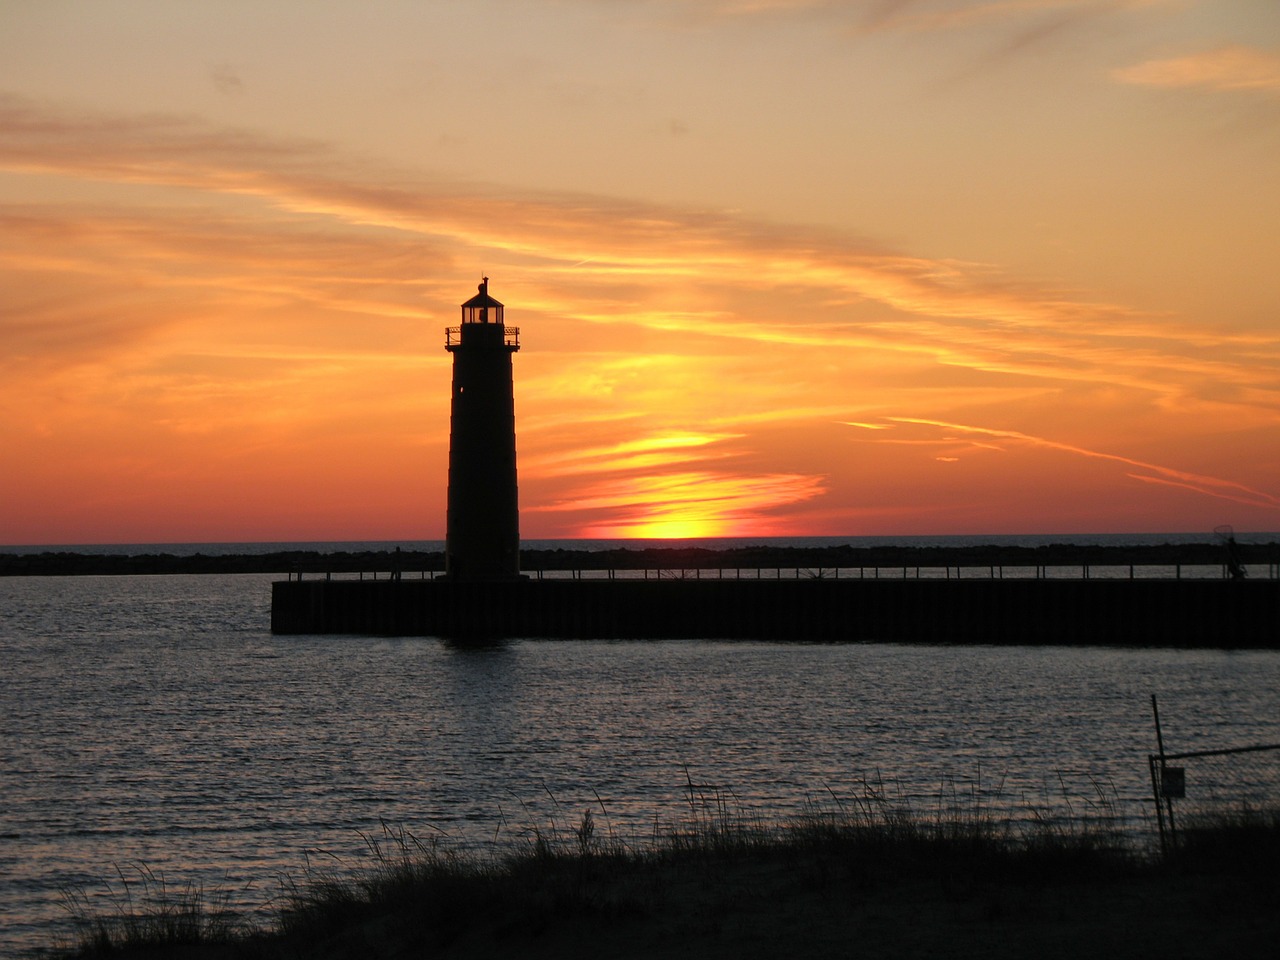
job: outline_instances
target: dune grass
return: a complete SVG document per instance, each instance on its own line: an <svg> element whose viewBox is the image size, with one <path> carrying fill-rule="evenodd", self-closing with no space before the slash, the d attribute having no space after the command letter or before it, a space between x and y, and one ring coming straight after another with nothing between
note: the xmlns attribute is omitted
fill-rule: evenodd
<svg viewBox="0 0 1280 960"><path fill-rule="evenodd" d="M107 883L105 895L92 901L83 890L68 890L64 895L68 909L72 916L79 944L69 956L98 956L198 944L230 944L239 942L256 932L237 913L226 906L227 896L221 892L208 896L200 886L187 884L174 888L145 865L138 865L131 872L117 867L115 880ZM112 904L110 912L101 912L98 902Z"/></svg>
<svg viewBox="0 0 1280 960"><path fill-rule="evenodd" d="M925 815L893 800L875 783L853 800L830 797L783 824L769 824L745 811L731 794L688 783L686 807L675 826L638 841L614 833L604 803L521 832L518 838L482 851L460 852L440 838L422 839L388 825L368 840L369 862L351 871L310 869L284 892L271 927L251 927L193 889L168 890L152 876L137 892L127 885L112 915L92 915L81 900L77 944L57 956L250 957L496 956L537 943L556 945L528 955L579 955L564 944L580 944L583 957L619 936L658 937L663 945L655 955L683 955L678 946L710 936L732 939L741 955L754 955L761 936L799 916L809 918L801 933L812 955L822 955L820 924L832 905L884 904L884 890L909 890L911 898L962 902L976 883L1019 894L988 898L985 915L998 916L1029 889L1096 886L1208 870L1261 877L1280 852L1280 813L1241 812L1189 824L1174 855L1162 859L1113 830L1106 817L1053 820L1034 816L1015 822L990 812L976 797L956 791ZM849 922L835 918L831 937L847 934ZM614 955L646 955L626 952L617 941Z"/></svg>

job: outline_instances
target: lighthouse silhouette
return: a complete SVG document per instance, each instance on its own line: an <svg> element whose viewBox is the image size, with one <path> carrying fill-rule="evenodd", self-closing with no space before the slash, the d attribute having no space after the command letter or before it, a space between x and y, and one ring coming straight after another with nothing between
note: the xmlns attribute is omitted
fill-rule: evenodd
<svg viewBox="0 0 1280 960"><path fill-rule="evenodd" d="M446 545L446 576L456 580L503 580L519 578L519 525L512 356L519 350L519 328L504 326L504 305L488 294L488 277L483 277L478 294L462 304L461 326L447 328L445 349L453 355Z"/></svg>

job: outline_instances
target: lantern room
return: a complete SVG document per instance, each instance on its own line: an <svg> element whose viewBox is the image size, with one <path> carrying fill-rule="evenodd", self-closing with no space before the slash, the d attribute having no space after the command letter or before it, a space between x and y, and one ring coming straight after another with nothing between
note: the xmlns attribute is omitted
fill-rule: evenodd
<svg viewBox="0 0 1280 960"><path fill-rule="evenodd" d="M462 324L479 323L488 323L503 324L503 304L490 296L488 292L488 278L484 277L479 285L479 290L478 294L462 304Z"/></svg>
<svg viewBox="0 0 1280 960"><path fill-rule="evenodd" d="M488 294L488 278L484 277L478 287L479 293L461 305L462 325L446 328L446 349L451 352L463 344L497 346L513 351L519 349L519 328L504 326L504 305Z"/></svg>

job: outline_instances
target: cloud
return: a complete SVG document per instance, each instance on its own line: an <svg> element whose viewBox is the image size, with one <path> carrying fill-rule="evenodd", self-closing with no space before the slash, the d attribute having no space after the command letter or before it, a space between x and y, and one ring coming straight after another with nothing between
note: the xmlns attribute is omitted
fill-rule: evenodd
<svg viewBox="0 0 1280 960"><path fill-rule="evenodd" d="M211 206L123 208L110 205L0 204L0 318L0 333L7 344L0 366L12 368L20 362L27 372L98 361L164 340L189 339L205 327L204 349L244 350L247 341L282 355L385 352L398 346L399 328L426 315L422 299L427 279L447 258L420 241L397 235L354 236L344 231L321 230L303 219L238 216ZM304 312L312 321L309 329L285 316ZM266 314L276 317L270 328L262 325ZM319 322L346 315L346 322Z"/></svg>
<svg viewBox="0 0 1280 960"><path fill-rule="evenodd" d="M867 32L893 30L920 32L951 31L985 25L1007 23L1022 25L1029 20L1035 22L1019 31L1017 42L1022 45L1084 19L1138 7L1151 6L1168 0L870 0L857 6L862 12L862 29Z"/></svg>
<svg viewBox="0 0 1280 960"><path fill-rule="evenodd" d="M1241 45L1229 45L1212 50L1177 58L1153 60L1114 71L1113 76L1122 83L1169 88L1203 88L1216 91L1280 93L1280 56L1274 52Z"/></svg>
<svg viewBox="0 0 1280 960"><path fill-rule="evenodd" d="M609 351L610 331L625 323L678 343L687 355L721 354L730 349L841 350L1062 384L1123 385L1174 405L1196 400L1280 408L1273 377L1280 337L1270 333L1234 333L1010 278L991 265L909 255L829 231L751 221L734 215L585 195L517 193L408 175L341 156L324 144L229 130L178 116L103 117L62 110L8 96L0 99L0 169L134 190L128 208L32 204L4 211L14 229L0 251L13 269L51 269L132 275L163 304L163 288L200 289L202 302L234 294L264 305L292 301L319 309L387 319L424 317L435 303L452 303L456 264L500 265L509 283L519 281L525 316L574 318L578 348L594 342Z"/></svg>
<svg viewBox="0 0 1280 960"><path fill-rule="evenodd" d="M245 85L237 72L229 64L218 64L210 67L210 78L218 92L225 95L238 95L244 93Z"/></svg>
<svg viewBox="0 0 1280 960"><path fill-rule="evenodd" d="M0 204L0 333L6 344L1 401L26 433L61 438L88 486L111 479L85 445L152 449L147 465L253 463L237 488L249 497L260 473L288 487L322 474L332 504L411 449L443 457L448 391L441 332L483 270L497 278L512 321L526 327L518 381L522 498L541 535L672 535L783 532L803 514L817 524L891 509L864 503L858 484L884 464L845 464L830 441L831 421L854 423L874 442L897 441L885 411L904 411L945 438L925 437L951 482L972 482L978 446L1019 444L1083 452L1023 433L959 427L1000 410L1097 419L1082 435L1116 435L1119 420L1176 444L1221 433L1221 423L1268 438L1280 413L1280 334L1185 320L1010 276L994 265L914 254L836 231L757 221L725 212L581 194L528 192L434 178L345 155L322 143L261 135L173 115L104 116L0 97L0 175L24 201ZM1114 456L1138 476L1273 511L1275 498L1243 486ZM404 516L401 502L385 505L386 517ZM881 446L914 462L916 450Z"/></svg>
<svg viewBox="0 0 1280 960"><path fill-rule="evenodd" d="M576 518L577 536L592 538L668 538L698 536L770 535L778 521L772 515L777 511L820 496L827 491L824 477L782 473L758 475L703 470L644 474L612 479L570 491L564 499L524 509L531 513L548 512L572 512Z"/></svg>
<svg viewBox="0 0 1280 960"><path fill-rule="evenodd" d="M1129 336L1171 332L1168 320L1118 304L1085 300L1058 290L1011 280L989 265L914 256L804 227L759 223L717 212L662 207L595 196L501 193L477 186L419 179L414 181L367 165L357 168L325 145L209 127L194 120L174 117L96 118L39 110L13 99L0 99L0 169L186 189L205 197L238 196L253 198L284 211L410 234L456 248L458 242L532 259L544 275L572 275L575 286L594 282L604 292L654 279L711 285L786 286L820 291L829 306L874 301L909 315L1013 325L1051 323L1057 330ZM793 337L800 343L812 334L805 325L789 321L783 328L726 323L717 334L755 338ZM679 314L666 309L652 313L647 322L675 327L712 326L706 312ZM617 301L608 302L608 316L616 316ZM1175 338L1192 332L1171 330Z"/></svg>
<svg viewBox="0 0 1280 960"><path fill-rule="evenodd" d="M736 439L741 436L735 434L677 433L663 432L598 447L576 448L565 452L545 454L526 461L525 465L543 476L564 476L650 469L656 466L668 466L687 461L714 458L717 454L706 452L705 447L725 440Z"/></svg>
<svg viewBox="0 0 1280 960"><path fill-rule="evenodd" d="M969 425L912 417L888 417L891 422L936 427L962 434L972 434L1023 443L1073 454L1082 457L1116 462L1145 471L1139 474L1127 473L1130 477L1144 482L1171 485L1206 496L1230 501L1246 506L1280 511L1280 497L1227 479L1198 474L1138 460L1121 455L1098 451L1014 430Z"/></svg>
<svg viewBox="0 0 1280 960"><path fill-rule="evenodd" d="M851 35L864 36L881 33L941 34L980 29L1003 29L1012 33L1008 40L1009 53L1088 19L1133 9L1173 4L1183 0L655 0L633 0L630 6L647 10L654 9L665 24L699 28L728 21L773 23L806 21L841 26Z"/></svg>
<svg viewBox="0 0 1280 960"><path fill-rule="evenodd" d="M131 115L106 115L50 105L12 94L0 94L0 165L9 170L83 175L123 183L143 183L196 186L205 190L241 191L249 193L262 188L257 178L268 170L290 171L296 175L325 159L332 165L335 159L325 143L303 138L266 137L247 130L212 126L192 116L167 113Z"/></svg>
<svg viewBox="0 0 1280 960"><path fill-rule="evenodd" d="M1023 17L1040 13L1056 13L1077 11L1116 10L1157 5L1171 0L669 0L659 6L672 6L724 18L754 18L827 14L855 17L867 28L933 30Z"/></svg>

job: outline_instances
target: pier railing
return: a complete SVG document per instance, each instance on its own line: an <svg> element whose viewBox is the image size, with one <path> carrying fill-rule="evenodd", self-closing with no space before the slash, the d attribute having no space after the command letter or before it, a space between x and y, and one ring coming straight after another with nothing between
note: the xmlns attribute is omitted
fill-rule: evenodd
<svg viewBox="0 0 1280 960"><path fill-rule="evenodd" d="M1226 564L1185 563L1086 563L1074 564L899 565L835 566L778 565L742 567L674 566L594 567L580 566L523 568L524 577L537 580L779 580L783 579L934 580L1232 580L1232 573ZM398 569L393 560L385 564L374 561L354 567L347 563L327 563L322 559L298 565L288 572L289 580L306 578L341 579L433 579L445 576L442 564L407 564ZM1280 580L1280 562L1245 564L1247 579Z"/></svg>

